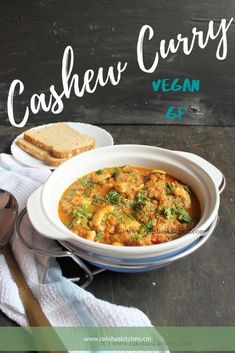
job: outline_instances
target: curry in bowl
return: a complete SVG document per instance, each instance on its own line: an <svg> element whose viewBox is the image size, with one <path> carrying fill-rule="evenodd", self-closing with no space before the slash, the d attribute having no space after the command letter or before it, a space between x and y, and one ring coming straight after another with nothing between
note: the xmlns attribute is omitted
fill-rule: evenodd
<svg viewBox="0 0 235 353"><path fill-rule="evenodd" d="M168 242L190 232L200 219L200 206L195 194L187 185L167 174L163 170L129 166L106 168L87 174L72 184L63 194L59 203L59 216L64 225L77 235L95 242L120 246L140 246Z"/></svg>

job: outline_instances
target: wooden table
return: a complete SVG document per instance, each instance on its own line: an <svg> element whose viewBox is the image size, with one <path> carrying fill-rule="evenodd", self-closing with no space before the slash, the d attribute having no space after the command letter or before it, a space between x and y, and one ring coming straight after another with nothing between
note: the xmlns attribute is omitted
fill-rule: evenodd
<svg viewBox="0 0 235 353"><path fill-rule="evenodd" d="M53 84L60 93L62 89L61 76L61 63L64 50L69 45L73 47L75 59L73 73L77 73L82 83L84 72L88 69L93 69L96 73L99 67L103 67L105 72L110 65L115 65L118 61L129 62L120 82L117 86L98 87L94 94L86 94L80 99L72 94L69 100L65 100L63 113L58 115L55 119L80 119L84 122L113 124L114 123L127 123L163 124L168 122L164 116L169 106L178 105L188 106L183 118L183 123L193 125L224 125L233 124L235 115L234 94L235 71L234 67L235 47L234 23L228 31L228 54L225 61L219 61L215 55L220 38L210 42L203 51L196 45L190 55L183 55L182 47L176 54L172 54L164 60L160 59L157 69L152 74L143 72L137 63L136 45L141 27L148 23L154 30L154 38L146 43L146 66L152 64L161 39L169 40L176 37L178 33L192 39L192 28L196 27L206 35L209 21L213 20L218 28L221 19L231 19L235 11L235 0L156 0L70 0L69 3L62 0L28 2L24 0L12 0L11 5L6 1L0 1L0 40L1 44L0 67L0 115L1 123L8 123L6 102L10 85L15 78L20 79L24 85L24 93L14 96L14 111L16 119L20 122L33 93L45 93L48 101L49 86ZM165 79L181 78L201 79L200 91L192 93L179 91L175 92L155 93L152 88L152 80ZM29 122L40 124L52 120L52 113L40 111L36 116L30 114ZM170 123L179 123L177 118Z"/></svg>
<svg viewBox="0 0 235 353"><path fill-rule="evenodd" d="M0 152L8 152L12 140L23 131L10 126L6 103L11 82L18 77L26 86L23 94L14 96L14 112L17 122L21 121L33 93L47 93L51 84L61 89L61 62L64 49L69 45L74 48L75 59L73 73L81 74L91 67L96 72L101 65L105 70L119 61L128 62L128 67L118 86L99 87L94 94L87 94L79 100L74 94L65 103L63 112L57 116L40 111L36 116L31 113L26 128L61 120L100 124L112 134L116 144L123 143L145 144L195 153L205 158L219 168L226 176L227 186L222 195L218 224L214 233L207 243L195 253L168 267L148 273L126 274L106 271L96 276L88 290L99 298L117 304L137 307L147 314L155 326L225 326L234 325L235 309L235 268L234 264L235 250L235 181L234 172L235 158L234 93L235 71L234 65L235 45L234 21L228 33L228 55L225 61L219 62L215 56L218 40L210 43L204 51L196 47L189 56L182 55L182 51L160 61L158 68L151 74L143 73L138 66L136 56L136 45L140 28L145 24L151 25L155 33L155 39L148 42L147 61L153 59L160 40L174 38L180 33L190 38L194 26L206 33L209 21L213 19L218 26L222 18L231 19L235 10L235 0L205 0L106 0L34 1L17 0L10 2L0 2L0 38L1 44L0 67ZM155 93L152 88L152 80L173 78L201 79L201 91L193 93L178 92ZM187 109L182 120L168 121L165 116L168 106L185 105ZM0 326L15 326L13 322L0 312Z"/></svg>
<svg viewBox="0 0 235 353"><path fill-rule="evenodd" d="M235 284L235 269L234 265L235 247L234 235L235 224L234 171L235 159L234 155L235 146L234 139L235 127L175 126L168 125L161 126L139 125L134 126L128 125L103 125L113 136L116 143L133 143L153 145L171 149L188 151L198 154L214 164L224 173L227 180L227 186L221 198L221 204L219 214L219 221L214 233L207 243L197 252L168 267L148 273L130 274L116 273L107 271L96 276L89 290L99 298L117 304L136 307L144 311L149 317L154 325L165 326L186 326L197 325L201 326L234 325L235 306L234 302ZM6 152L13 139L20 131L10 126L2 126L0 132L0 152ZM0 313L0 315L0 325L16 325Z"/></svg>

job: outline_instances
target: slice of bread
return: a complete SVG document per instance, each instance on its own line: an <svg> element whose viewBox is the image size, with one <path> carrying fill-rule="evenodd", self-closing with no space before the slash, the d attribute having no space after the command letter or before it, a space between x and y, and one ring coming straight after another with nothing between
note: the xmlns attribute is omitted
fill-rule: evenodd
<svg viewBox="0 0 235 353"><path fill-rule="evenodd" d="M44 150L50 152L54 156L58 158L69 158L80 153L94 148L96 143L95 139L86 135L82 135L74 129L71 128L68 124L64 123L56 123L40 129L33 130L29 130L24 133L24 139L36 146Z"/></svg>
<svg viewBox="0 0 235 353"><path fill-rule="evenodd" d="M61 159L62 158L57 158L51 155L49 152L42 149L32 144L24 139L18 139L17 141L16 139L16 144L23 150L31 155L36 158L43 161L46 164L52 166L58 166L68 159L67 158Z"/></svg>

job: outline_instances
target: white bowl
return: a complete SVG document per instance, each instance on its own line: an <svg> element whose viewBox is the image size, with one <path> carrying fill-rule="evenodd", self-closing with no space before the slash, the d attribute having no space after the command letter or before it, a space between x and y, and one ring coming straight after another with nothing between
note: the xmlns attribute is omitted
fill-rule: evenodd
<svg viewBox="0 0 235 353"><path fill-rule="evenodd" d="M38 232L47 237L68 242L76 246L84 252L88 253L94 257L107 257L110 259L121 259L124 261L145 261L152 260L157 256L165 255L177 252L185 248L205 233L216 217L218 212L220 199L218 189L214 181L203 167L197 163L193 162L187 155L183 156L172 151L150 146L136 145L115 145L86 152L69 160L59 167L50 177L44 186L34 192L28 200L27 209L31 223ZM169 174L181 180L190 186L196 194L199 200L201 209L201 217L199 222L191 232L179 238L166 243L158 244L147 246L128 246L122 247L98 243L87 240L72 233L61 221L58 215L58 204L62 194L66 188L79 178L90 172L107 167L127 165L163 169Z"/></svg>
<svg viewBox="0 0 235 353"><path fill-rule="evenodd" d="M68 250L72 252L76 255L90 263L98 267L109 270L119 272L143 272L150 271L163 268L191 254L200 248L209 239L213 232L217 223L217 216L208 229L207 228L206 234L202 236L197 239L192 243L184 248L162 256L156 256L152 259L148 258L143 261L143 259L134 259L128 260L124 259L112 258L101 256L82 251L78 247L73 245L73 244L62 241L61 244Z"/></svg>

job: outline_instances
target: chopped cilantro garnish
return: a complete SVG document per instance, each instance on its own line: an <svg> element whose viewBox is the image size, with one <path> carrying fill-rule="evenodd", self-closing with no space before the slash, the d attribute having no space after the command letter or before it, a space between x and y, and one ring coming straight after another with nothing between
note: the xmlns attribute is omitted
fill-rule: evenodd
<svg viewBox="0 0 235 353"><path fill-rule="evenodd" d="M146 234L141 233L137 233L135 236L137 240L140 240L144 238Z"/></svg>
<svg viewBox="0 0 235 353"><path fill-rule="evenodd" d="M162 211L162 213L166 219L171 220L175 218L176 215L178 219L178 220L183 223L190 223L192 222L192 218L191 216L186 209L182 207L176 208L168 207L164 207Z"/></svg>
<svg viewBox="0 0 235 353"><path fill-rule="evenodd" d="M174 213L175 209L171 207L164 207L162 211L162 213L166 219L171 220L174 218Z"/></svg>
<svg viewBox="0 0 235 353"><path fill-rule="evenodd" d="M139 231L136 235L136 239L143 239L146 235L150 233L153 226L152 221L149 221L146 225L142 224L139 229Z"/></svg>
<svg viewBox="0 0 235 353"><path fill-rule="evenodd" d="M67 228L70 228L72 224L72 222L66 222L65 225Z"/></svg>
<svg viewBox="0 0 235 353"><path fill-rule="evenodd" d="M80 182L82 186L89 190L90 190L94 187L94 183L91 181L87 181L83 179L80 179Z"/></svg>
<svg viewBox="0 0 235 353"><path fill-rule="evenodd" d="M145 197L146 197L145 193L138 193L136 198L136 202L139 203L141 203L145 202Z"/></svg>
<svg viewBox="0 0 235 353"><path fill-rule="evenodd" d="M120 173L120 168L116 167L112 170L112 176L114 176Z"/></svg>
<svg viewBox="0 0 235 353"><path fill-rule="evenodd" d="M101 196L97 196L92 200L92 204L94 205L99 202L103 201L103 198Z"/></svg>
<svg viewBox="0 0 235 353"><path fill-rule="evenodd" d="M66 196L71 196L75 194L76 190L77 189L71 189L67 194Z"/></svg>
<svg viewBox="0 0 235 353"><path fill-rule="evenodd" d="M124 216L122 215L117 215L116 218L118 222L121 222L124 218Z"/></svg>
<svg viewBox="0 0 235 353"><path fill-rule="evenodd" d="M98 231L96 234L95 239L93 240L97 241L101 239L103 235L103 232L102 231Z"/></svg>
<svg viewBox="0 0 235 353"><path fill-rule="evenodd" d="M96 171L96 175L101 175L103 171L103 169L98 170Z"/></svg>
<svg viewBox="0 0 235 353"><path fill-rule="evenodd" d="M146 204L146 192L141 192L143 193L138 193L135 198L133 208L134 206L135 211L137 211L137 212L141 210Z"/></svg>
<svg viewBox="0 0 235 353"><path fill-rule="evenodd" d="M153 221L148 221L147 225L146 223L146 228L151 231L153 227Z"/></svg>
<svg viewBox="0 0 235 353"><path fill-rule="evenodd" d="M115 205L119 205L121 197L121 193L120 195L117 191L114 190L111 190L110 192L106 194L106 197L105 195L107 202L108 200L108 203Z"/></svg>
<svg viewBox="0 0 235 353"><path fill-rule="evenodd" d="M173 198L175 206L178 207L179 207L182 202L181 201L178 197L174 197L174 200Z"/></svg>
<svg viewBox="0 0 235 353"><path fill-rule="evenodd" d="M190 187L186 185L182 186L184 187L184 191L185 189L190 195L192 192L192 191Z"/></svg>
<svg viewBox="0 0 235 353"><path fill-rule="evenodd" d="M167 183L166 186L166 194L169 195L171 194L175 186L173 186L175 185L171 183Z"/></svg>
<svg viewBox="0 0 235 353"><path fill-rule="evenodd" d="M87 217L89 219L93 218L92 217L92 214L87 207L88 206L83 205L82 207L78 207L77 209L72 212L72 217L74 218L78 217L76 218L80 218Z"/></svg>
<svg viewBox="0 0 235 353"><path fill-rule="evenodd" d="M78 211L74 210L71 212L71 215L74 219L77 215L77 212Z"/></svg>
<svg viewBox="0 0 235 353"><path fill-rule="evenodd" d="M190 223L192 222L192 218L191 216L185 208L180 208L178 209L177 210L177 215L180 222Z"/></svg>

